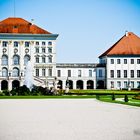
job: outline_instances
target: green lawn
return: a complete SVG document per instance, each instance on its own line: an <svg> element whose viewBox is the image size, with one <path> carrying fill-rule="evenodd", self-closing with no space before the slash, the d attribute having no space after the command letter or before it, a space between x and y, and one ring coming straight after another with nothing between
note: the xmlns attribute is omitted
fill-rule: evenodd
<svg viewBox="0 0 140 140"><path fill-rule="evenodd" d="M121 104L135 106L140 107L140 100L138 100L132 99L132 96L129 96L129 101L128 102L124 102L124 100L120 101L116 101L118 100L116 98L113 102L111 96L100 96L100 98L98 100L100 101L112 103L116 103ZM119 98L123 98L125 97L121 97ZM115 97L116 97L116 96L115 95Z"/></svg>
<svg viewBox="0 0 140 140"><path fill-rule="evenodd" d="M84 94L88 94L92 93L99 94L97 93L102 94L136 94L140 93L140 89L139 91L135 91L121 90L71 90L68 92L73 93L77 93L81 94L79 93Z"/></svg>
<svg viewBox="0 0 140 140"><path fill-rule="evenodd" d="M79 96L64 95L66 96L0 96L0 99L58 99L58 98L62 99L66 99L73 98L71 99L84 98L95 98L95 95L90 95L84 96L80 95L82 96L78 95Z"/></svg>

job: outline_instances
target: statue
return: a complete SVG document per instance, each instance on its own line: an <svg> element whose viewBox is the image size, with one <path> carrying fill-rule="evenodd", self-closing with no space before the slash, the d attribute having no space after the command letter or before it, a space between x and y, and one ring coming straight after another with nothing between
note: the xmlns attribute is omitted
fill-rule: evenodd
<svg viewBox="0 0 140 140"><path fill-rule="evenodd" d="M68 93L69 91L69 81L67 76L66 84L66 88L65 93Z"/></svg>

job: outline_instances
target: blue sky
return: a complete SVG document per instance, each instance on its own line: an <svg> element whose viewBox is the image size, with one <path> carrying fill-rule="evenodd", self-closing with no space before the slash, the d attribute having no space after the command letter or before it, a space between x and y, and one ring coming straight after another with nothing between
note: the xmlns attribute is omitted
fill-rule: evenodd
<svg viewBox="0 0 140 140"><path fill-rule="evenodd" d="M134 33L140 37L140 0L15 0L16 10L15 8L16 17L21 17L29 21L34 18L35 24L53 33L59 34L57 42L57 62L62 63L60 62L71 63L86 63L84 62L90 63L94 63L98 62L98 56L104 52L104 51L110 47L120 38L124 35L126 30ZM0 0L0 21L8 17L14 17L14 0Z"/></svg>

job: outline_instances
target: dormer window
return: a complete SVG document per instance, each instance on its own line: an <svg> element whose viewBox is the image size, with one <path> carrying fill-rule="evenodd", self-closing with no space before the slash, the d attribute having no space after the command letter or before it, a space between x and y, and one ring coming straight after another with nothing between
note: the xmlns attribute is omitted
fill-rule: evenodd
<svg viewBox="0 0 140 140"><path fill-rule="evenodd" d="M14 47L18 47L18 42L14 42Z"/></svg>
<svg viewBox="0 0 140 140"><path fill-rule="evenodd" d="M52 45L52 42L48 42L48 45Z"/></svg>
<svg viewBox="0 0 140 140"><path fill-rule="evenodd" d="M45 46L47 44L44 42L42 42L42 46Z"/></svg>
<svg viewBox="0 0 140 140"><path fill-rule="evenodd" d="M8 42L7 41L3 41L2 43L3 47L7 47L8 46Z"/></svg>
<svg viewBox="0 0 140 140"><path fill-rule="evenodd" d="M25 42L25 47L29 47L29 42Z"/></svg>
<svg viewBox="0 0 140 140"><path fill-rule="evenodd" d="M36 45L39 46L39 42L36 42Z"/></svg>

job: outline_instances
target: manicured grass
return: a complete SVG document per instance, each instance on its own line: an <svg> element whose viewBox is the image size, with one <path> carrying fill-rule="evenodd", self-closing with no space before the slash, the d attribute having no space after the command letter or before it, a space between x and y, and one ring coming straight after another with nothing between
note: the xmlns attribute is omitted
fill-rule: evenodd
<svg viewBox="0 0 140 140"><path fill-rule="evenodd" d="M68 92L73 93L77 93L81 94L79 93L84 94L88 94L92 93L99 94L136 94L140 93L140 89L139 91L135 91L121 90L71 90Z"/></svg>
<svg viewBox="0 0 140 140"><path fill-rule="evenodd" d="M68 99L73 98L71 99L85 98L95 98L95 95L90 95L84 96L80 95L82 96L78 95L79 96L64 95L66 96L0 96L0 99Z"/></svg>
<svg viewBox="0 0 140 140"><path fill-rule="evenodd" d="M114 103L122 104L127 105L135 106L140 107L140 101L132 99L133 98L129 97L129 101L127 102L121 101L117 101L116 98L113 102L112 99L112 98L108 96L100 96L100 98L98 100L105 102Z"/></svg>

